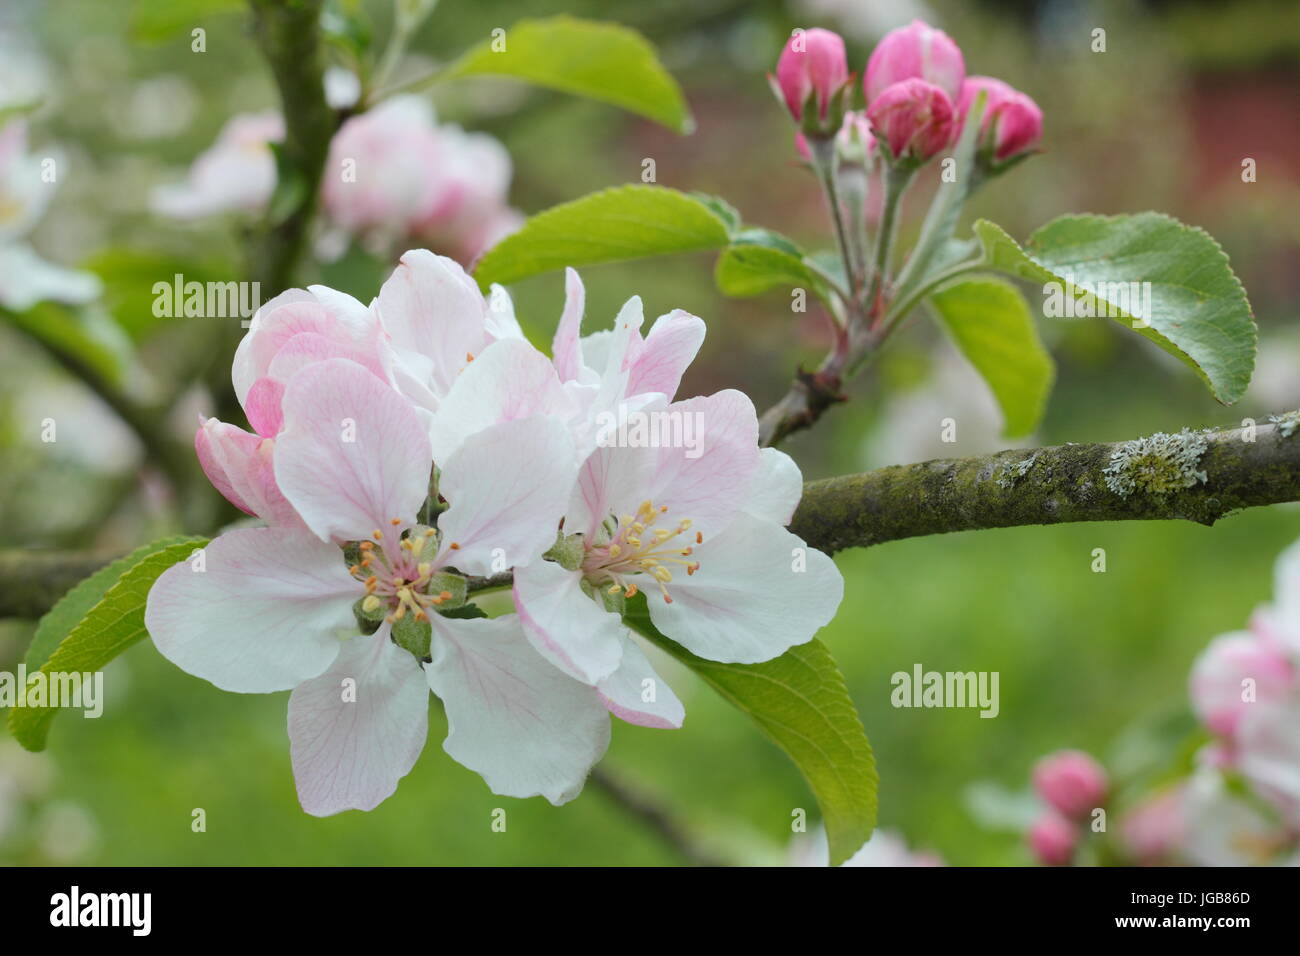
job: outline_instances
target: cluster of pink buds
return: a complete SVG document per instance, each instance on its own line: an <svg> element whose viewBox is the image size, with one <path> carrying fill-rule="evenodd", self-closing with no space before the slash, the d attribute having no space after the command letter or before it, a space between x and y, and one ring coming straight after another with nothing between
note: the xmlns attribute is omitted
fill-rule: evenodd
<svg viewBox="0 0 1300 956"><path fill-rule="evenodd" d="M1109 782L1104 769L1089 754L1076 750L1067 750L1048 755L1036 765L1032 776L1035 790L1047 807L1029 828L1027 838L1031 851L1042 864L1052 866L1066 866L1073 861L1081 843L1082 828L1096 810L1103 807L1109 791Z"/></svg>
<svg viewBox="0 0 1300 956"><path fill-rule="evenodd" d="M1031 98L997 79L967 75L962 51L947 34L918 20L888 33L871 53L863 77L864 113L848 109L852 82L842 38L825 29L796 30L782 53L774 79L776 89L807 139L827 141L842 129L865 122L887 163L919 166L954 145L980 92L985 94L978 144L979 161L994 171L1032 152L1042 135L1042 112ZM808 148L801 139L801 154Z"/></svg>

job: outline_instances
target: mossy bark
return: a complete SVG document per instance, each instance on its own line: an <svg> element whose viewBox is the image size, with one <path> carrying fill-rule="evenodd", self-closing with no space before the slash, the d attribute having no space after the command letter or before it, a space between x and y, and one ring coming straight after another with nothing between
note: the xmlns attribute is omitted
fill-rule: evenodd
<svg viewBox="0 0 1300 956"><path fill-rule="evenodd" d="M808 483L790 529L811 545L828 552L932 534L1003 527L1089 521L1183 519L1207 525L1238 509L1300 499L1300 434L1285 438L1275 425L1256 426L1252 443L1249 428L1202 433L1208 447L1198 461L1206 481L1162 494L1139 490L1123 496L1108 489L1103 471L1126 443L1072 444L1032 450L1009 450L986 456L930 461Z"/></svg>

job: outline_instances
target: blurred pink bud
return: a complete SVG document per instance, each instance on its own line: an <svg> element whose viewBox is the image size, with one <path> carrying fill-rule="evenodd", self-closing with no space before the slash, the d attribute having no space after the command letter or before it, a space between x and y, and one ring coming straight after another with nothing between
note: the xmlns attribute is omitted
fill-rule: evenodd
<svg viewBox="0 0 1300 956"><path fill-rule="evenodd" d="M184 183L163 185L154 188L150 202L154 211L171 218L192 219L232 211L257 212L263 209L273 193L277 182L276 161L270 144L284 140L284 121L278 113L264 112L256 114L240 114L233 117L224 126L215 143L195 160Z"/></svg>
<svg viewBox="0 0 1300 956"><path fill-rule="evenodd" d="M815 94L819 115L825 119L831 98L848 80L847 60L843 39L834 32L818 28L796 31L787 43L780 57L776 70L776 81L790 113L797 121L802 119L803 107L811 92Z"/></svg>
<svg viewBox="0 0 1300 956"><path fill-rule="evenodd" d="M1043 864L1049 866L1064 866L1070 864L1078 845L1079 834L1076 825L1055 813L1048 811L1032 824L1027 835L1029 845L1036 858Z"/></svg>
<svg viewBox="0 0 1300 956"><path fill-rule="evenodd" d="M391 98L373 110L353 116L344 123L331 142L326 174L322 186L322 201L330 222L352 235L381 231L404 237L412 224L428 216L440 198L431 187L431 179L445 162L435 130L432 108L426 101L413 95Z"/></svg>
<svg viewBox="0 0 1300 956"><path fill-rule="evenodd" d="M996 159L1000 161L1023 152L1035 146L1042 137L1043 119L1041 110L1031 98L998 79L973 75L963 82L957 108L959 129L964 122L968 111L978 93L982 91L988 93L980 130L981 142L990 142Z"/></svg>
<svg viewBox="0 0 1300 956"><path fill-rule="evenodd" d="M893 30L880 41L869 59L864 78L864 90L867 104L871 104L889 87L908 79L920 79L940 88L952 102L957 99L965 74L964 60L959 47L946 33L915 19L909 26Z"/></svg>
<svg viewBox="0 0 1300 956"><path fill-rule="evenodd" d="M1286 652L1270 638L1247 631L1224 634L1212 641L1197 659L1192 668L1189 690L1194 709L1207 728L1220 737L1232 739L1246 711L1257 703L1267 703L1284 698L1295 684L1296 674Z"/></svg>
<svg viewBox="0 0 1300 956"><path fill-rule="evenodd" d="M1125 816L1120 826L1120 838L1131 856L1139 863L1156 864L1169 860L1185 837L1185 821L1182 806L1182 793L1180 788L1172 788L1142 801Z"/></svg>
<svg viewBox="0 0 1300 956"><path fill-rule="evenodd" d="M905 156L924 162L951 144L956 127L952 101L942 89L923 80L913 78L891 85L872 102L867 111L871 128L877 138L887 143L890 154L897 160Z"/></svg>
<svg viewBox="0 0 1300 956"><path fill-rule="evenodd" d="M1073 749L1054 753L1040 760L1033 772L1034 786L1044 800L1067 819L1077 820L1086 818L1091 811L1104 803L1109 783L1104 769L1088 754Z"/></svg>

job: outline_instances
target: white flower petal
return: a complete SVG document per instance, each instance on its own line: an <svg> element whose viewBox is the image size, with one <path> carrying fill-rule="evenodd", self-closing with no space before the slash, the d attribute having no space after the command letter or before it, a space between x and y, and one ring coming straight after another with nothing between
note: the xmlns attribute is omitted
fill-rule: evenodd
<svg viewBox="0 0 1300 956"><path fill-rule="evenodd" d="M805 643L833 618L843 596L843 578L831 559L778 525L742 514L724 531L695 546L693 556L700 566L695 575L677 574L667 586L673 603L667 603L649 583L645 586L651 617L658 630L702 658L731 663L755 663L775 658L793 646Z"/></svg>
<svg viewBox="0 0 1300 956"><path fill-rule="evenodd" d="M145 624L161 654L184 670L230 692L263 693L289 689L325 671L339 653L338 631L356 625L351 606L364 591L348 573L341 551L304 531L274 528L235 530L217 537L204 550L203 563L181 562L162 574L148 595Z"/></svg>
<svg viewBox="0 0 1300 956"><path fill-rule="evenodd" d="M565 675L533 650L514 615L493 619L454 620L434 615L433 662L425 667L430 687L446 706L449 732L443 748L458 762L480 774L494 793L515 797L544 796L556 806L577 797L590 770L607 749L610 732L608 716L591 688Z"/></svg>
<svg viewBox="0 0 1300 956"><path fill-rule="evenodd" d="M643 726L665 729L681 728L685 715L684 707L672 690L655 670L637 643L626 632L620 636L622 647L622 660L617 670L598 684L600 698L614 715L627 722Z"/></svg>
<svg viewBox="0 0 1300 956"><path fill-rule="evenodd" d="M373 635L358 635L345 643L333 665L324 673L299 685L288 700L288 727L295 780L301 804L308 813L322 817L350 809L371 810L390 796L421 754L427 736L428 686L421 666L411 653L391 643L389 625L385 623Z"/></svg>
<svg viewBox="0 0 1300 956"><path fill-rule="evenodd" d="M581 572L566 570L558 564L548 561L537 561L514 571L514 598L525 633L539 653L572 677L592 685L612 674L619 666L623 651L622 634L624 629L618 616L605 610L583 592Z"/></svg>

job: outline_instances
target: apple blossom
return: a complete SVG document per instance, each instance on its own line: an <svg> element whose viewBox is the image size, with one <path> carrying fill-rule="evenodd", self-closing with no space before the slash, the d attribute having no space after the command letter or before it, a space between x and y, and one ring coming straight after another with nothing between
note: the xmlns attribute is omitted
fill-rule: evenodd
<svg viewBox="0 0 1300 956"><path fill-rule="evenodd" d="M942 89L921 79L912 78L897 83L887 88L869 104L867 113L874 135L887 146L889 156L896 161L904 159L916 162L925 162L950 145L955 135L956 127L952 101Z"/></svg>
<svg viewBox="0 0 1300 956"><path fill-rule="evenodd" d="M632 442L601 442L584 462L564 522L565 546L558 555L514 570L514 597L525 631L537 649L566 673L596 687L613 713L627 721L663 727L680 725L681 708L630 640L618 612L626 599L646 590L651 619L660 631L700 657L726 662L751 663L768 660L809 639L832 617L842 597L843 581L831 560L786 530L803 487L798 468L784 453L757 447L757 418L751 401L738 391L723 391L711 396L670 403L685 363L697 347L690 317L669 318L657 343L655 331L639 341L639 302L624 307L612 333L603 342L606 374L598 383L585 363L591 342L576 337L577 285L571 278L569 306L556 338L556 362L562 377L622 396L640 394L640 413L675 420L698 415L704 440L702 455L672 444L647 446ZM662 689L654 701L630 693L647 679Z"/></svg>
<svg viewBox="0 0 1300 956"><path fill-rule="evenodd" d="M80 305L96 299L102 290L100 280L91 273L61 267L44 260L24 238L42 217L56 187L56 180L47 175L41 159L27 151L27 125L20 119L0 126L0 306L23 312L44 299Z"/></svg>
<svg viewBox="0 0 1300 956"><path fill-rule="evenodd" d="M1104 770L1089 754L1075 750L1066 750L1051 754L1039 761L1033 772L1034 786L1041 797L1066 819L1075 820L1085 819L1093 809L1102 805L1107 797L1108 781Z"/></svg>
<svg viewBox="0 0 1300 956"><path fill-rule="evenodd" d="M950 101L956 101L965 75L964 61L960 48L946 33L915 19L910 25L892 30L881 39L870 56L864 75L864 93L868 107L889 87L908 79L920 79L941 89Z"/></svg>
<svg viewBox="0 0 1300 956"><path fill-rule="evenodd" d="M332 141L321 196L328 221L344 232L384 248L399 239L413 238L467 262L521 222L520 215L509 207L506 199L511 177L511 160L499 142L485 134L469 134L455 126L437 126L431 105L423 97L397 96L366 112L347 119Z"/></svg>
<svg viewBox="0 0 1300 956"><path fill-rule="evenodd" d="M1284 648L1292 655L1300 654L1300 541L1297 541L1280 554L1274 565L1274 594L1272 603L1257 610L1251 621L1251 629Z"/></svg>
<svg viewBox="0 0 1300 956"><path fill-rule="evenodd" d="M592 691L556 670L532 649L515 615L488 620L447 618L439 609L454 597L447 570L479 575L493 570L497 548L525 563L550 546L575 472L565 425L542 417L505 422L476 433L440 465L439 492L449 503L435 530L416 525L417 513L425 500L433 460L424 424L412 404L357 361L330 357L299 369L289 380L282 399L283 425L272 450L275 483L307 526L231 530L208 544L201 570L185 562L163 573L149 595L145 623L160 653L187 671L233 692L270 692L292 688L288 716L292 760L301 803L313 815L372 808L390 795L417 758L427 732L427 691L442 698L448 715L447 753L481 774L495 792L515 796L544 795L556 804L572 798L608 743L608 719ZM361 616L379 623L373 633L357 633Z"/></svg>
<svg viewBox="0 0 1300 956"><path fill-rule="evenodd" d="M1226 634L1215 639L1196 660L1190 677L1189 690L1193 706L1205 726L1217 735L1231 741L1245 713L1257 705L1284 698L1297 689L1296 670L1288 654L1270 636L1245 631Z"/></svg>
<svg viewBox="0 0 1300 956"><path fill-rule="evenodd" d="M431 104L418 96L398 96L348 119L333 137L320 192L327 228L318 248L339 252L353 236L383 251L399 240L414 239L468 262L523 222L521 215L507 204L512 164L502 144L486 134L468 133L455 126L437 126ZM185 182L157 188L151 199L156 212L177 219L198 218L224 212L260 213L268 204L278 180L271 144L284 139L283 118L276 112L237 115L226 124L214 145L195 161ZM326 77L327 95L342 104L353 94L355 76L332 70Z"/></svg>
<svg viewBox="0 0 1300 956"><path fill-rule="evenodd" d="M1300 723L1300 692L1294 691L1285 699L1260 702L1243 715L1237 729L1236 767L1257 793L1275 807L1291 830L1300 831L1300 735L1296 732Z"/></svg>
<svg viewBox="0 0 1300 956"><path fill-rule="evenodd" d="M1290 840L1263 806L1229 784L1220 771L1201 764L1182 785L1179 802L1179 811L1183 824L1178 854L1188 862L1200 866L1236 866L1261 865L1276 862L1279 853Z"/></svg>
<svg viewBox="0 0 1300 956"><path fill-rule="evenodd" d="M411 225L411 235L431 248L441 250L456 260L468 263L524 223L524 214L508 205L507 197L512 176L512 165L509 154L498 140L484 133L468 133L454 125L444 125L437 128L440 155L438 165L431 172L431 188L437 200L428 211Z"/></svg>
<svg viewBox="0 0 1300 956"><path fill-rule="evenodd" d="M819 28L796 30L784 48L777 64L775 80L791 116L797 121L803 120L805 106L811 98L820 119L825 119L832 99L849 79L844 40L834 32Z"/></svg>
<svg viewBox="0 0 1300 956"><path fill-rule="evenodd" d="M991 152L994 159L1001 162L1033 148L1042 137L1043 112L1031 98L998 79L980 76L970 76L963 82L957 104L958 127L963 123L978 92L985 92L987 96L980 128L980 145Z"/></svg>
<svg viewBox="0 0 1300 956"><path fill-rule="evenodd" d="M284 122L279 113L269 112L236 115L225 124L213 146L196 158L184 183L156 187L151 198L151 205L156 212L172 218L187 219L199 218L225 212L258 212L264 208L274 191L277 178L275 157L270 145L284 139Z"/></svg>

